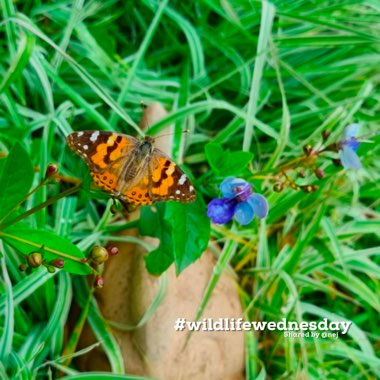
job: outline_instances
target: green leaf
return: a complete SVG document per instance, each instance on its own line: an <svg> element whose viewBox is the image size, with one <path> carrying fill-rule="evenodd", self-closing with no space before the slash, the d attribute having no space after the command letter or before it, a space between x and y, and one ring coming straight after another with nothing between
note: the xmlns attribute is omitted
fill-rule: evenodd
<svg viewBox="0 0 380 380"><path fill-rule="evenodd" d="M168 203L166 207L165 219L167 223L172 225L172 235L173 251L177 275L181 272L188 266L201 256L202 252L207 248L210 231L210 221L206 214L206 209L201 197L196 202L184 204L180 203Z"/></svg>
<svg viewBox="0 0 380 380"><path fill-rule="evenodd" d="M207 217L204 202L199 196L195 202L184 204L174 202L157 204L155 211L145 206L142 210L140 221L140 234L148 236L152 236L160 239L160 244L158 248L154 250L145 258L148 271L152 274L158 275L165 271L174 261L176 268L177 275L181 272L188 266L201 256L203 252L207 247L210 231L210 223Z"/></svg>
<svg viewBox="0 0 380 380"><path fill-rule="evenodd" d="M154 209L147 207L142 207L139 228L141 234L145 236L152 236L160 239L160 244L158 248L150 252L150 254L145 257L146 265L149 272L154 275L158 275L164 272L174 261L173 246L171 236L170 226L167 226L164 219L165 211L165 203L158 203Z"/></svg>
<svg viewBox="0 0 380 380"><path fill-rule="evenodd" d="M8 70L3 76L0 86L0 94L6 90L7 90L10 85L18 78L28 62L34 44L34 40L33 36L29 35L23 35L21 38L16 56L14 57Z"/></svg>
<svg viewBox="0 0 380 380"><path fill-rule="evenodd" d="M208 161L212 169L216 174L225 176L232 175L237 175L242 172L253 158L252 152L238 151L231 152L223 150L222 146L217 143L210 143L205 146L205 153Z"/></svg>
<svg viewBox="0 0 380 380"><path fill-rule="evenodd" d="M34 173L33 167L29 156L23 147L18 143L16 143L11 150L6 158L1 161L5 162L0 166L0 181L1 185L0 190L0 221L9 215L11 211L17 207L24 200L30 189L33 181Z"/></svg>
<svg viewBox="0 0 380 380"><path fill-rule="evenodd" d="M64 270L71 273L83 275L92 274L92 269L89 265L82 262L85 257L82 251L69 241L49 231L38 229L34 229L24 226L17 225L15 226L11 226L0 232L0 236L3 240L14 248L20 253L26 256L34 251L40 251L43 246L43 259L47 262L60 258L64 260Z"/></svg>

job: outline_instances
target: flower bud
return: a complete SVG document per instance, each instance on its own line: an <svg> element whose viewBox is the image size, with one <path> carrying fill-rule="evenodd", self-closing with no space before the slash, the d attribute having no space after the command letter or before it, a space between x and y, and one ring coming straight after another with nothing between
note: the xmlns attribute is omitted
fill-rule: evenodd
<svg viewBox="0 0 380 380"><path fill-rule="evenodd" d="M41 253L37 252L31 252L27 257L27 261L29 266L33 268L39 267L43 262Z"/></svg>
<svg viewBox="0 0 380 380"><path fill-rule="evenodd" d="M298 176L301 178L305 178L306 177L306 173L305 170L301 170L298 172Z"/></svg>
<svg viewBox="0 0 380 380"><path fill-rule="evenodd" d="M323 170L318 168L318 169L315 170L315 173L318 178L321 179L326 176L325 175L325 174Z"/></svg>
<svg viewBox="0 0 380 380"><path fill-rule="evenodd" d="M47 269L49 273L55 273L56 269L52 266L50 265L46 265L46 269Z"/></svg>
<svg viewBox="0 0 380 380"><path fill-rule="evenodd" d="M310 185L303 185L305 186L301 186L301 188L304 192L309 193L311 193L313 191L313 187Z"/></svg>
<svg viewBox="0 0 380 380"><path fill-rule="evenodd" d="M341 160L339 159L333 159L332 161L334 165L338 167L341 166L342 166Z"/></svg>
<svg viewBox="0 0 380 380"><path fill-rule="evenodd" d="M97 288L102 288L104 285L104 280L102 276L98 275L96 275L94 282L94 287Z"/></svg>
<svg viewBox="0 0 380 380"><path fill-rule="evenodd" d="M283 183L277 183L273 186L273 190L276 192L281 192L283 189Z"/></svg>
<svg viewBox="0 0 380 380"><path fill-rule="evenodd" d="M114 256L118 255L119 252L118 247L114 246L113 246L111 247L110 247L107 249L109 256Z"/></svg>
<svg viewBox="0 0 380 380"><path fill-rule="evenodd" d="M329 137L331 134L331 132L327 130L326 130L322 132L322 135L323 141L326 141Z"/></svg>
<svg viewBox="0 0 380 380"><path fill-rule="evenodd" d="M27 266L24 264L20 264L19 267L19 271L24 272L27 270Z"/></svg>
<svg viewBox="0 0 380 380"><path fill-rule="evenodd" d="M319 188L318 185L314 185L316 184L312 185L312 191L314 192L318 191Z"/></svg>
<svg viewBox="0 0 380 380"><path fill-rule="evenodd" d="M312 152L312 146L310 144L306 144L303 148L303 150L306 156L310 156Z"/></svg>
<svg viewBox="0 0 380 380"><path fill-rule="evenodd" d="M295 183L293 181L290 185L290 187L294 190L298 190L299 188L299 186Z"/></svg>
<svg viewBox="0 0 380 380"><path fill-rule="evenodd" d="M45 178L51 178L55 176L58 172L58 165L54 163L49 163L46 169L45 174Z"/></svg>
<svg viewBox="0 0 380 380"><path fill-rule="evenodd" d="M91 261L96 264L99 265L103 263L108 259L109 255L109 254L106 248L96 245L95 245L92 250L90 256Z"/></svg>
<svg viewBox="0 0 380 380"><path fill-rule="evenodd" d="M50 262L50 266L51 265L54 267L59 268L63 268L64 266L64 260L62 258L58 258Z"/></svg>

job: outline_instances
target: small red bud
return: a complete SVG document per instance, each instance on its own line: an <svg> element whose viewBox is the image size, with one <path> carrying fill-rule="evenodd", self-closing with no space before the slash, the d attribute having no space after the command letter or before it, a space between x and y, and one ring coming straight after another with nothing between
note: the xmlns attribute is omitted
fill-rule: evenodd
<svg viewBox="0 0 380 380"><path fill-rule="evenodd" d="M321 179L326 176L325 175L325 174L323 170L321 169L316 169L315 172L316 176L320 179Z"/></svg>
<svg viewBox="0 0 380 380"><path fill-rule="evenodd" d="M305 170L301 170L298 172L298 176L301 178L305 178L306 177L306 173Z"/></svg>
<svg viewBox="0 0 380 380"><path fill-rule="evenodd" d="M118 255L119 251L118 247L114 246L113 246L111 247L110 247L107 249L109 256L114 256Z"/></svg>
<svg viewBox="0 0 380 380"><path fill-rule="evenodd" d="M316 184L312 185L312 191L315 192L319 189L318 185L314 185Z"/></svg>
<svg viewBox="0 0 380 380"><path fill-rule="evenodd" d="M57 258L59 259L56 259L50 262L51 265L57 268L63 268L64 266L64 260L61 258Z"/></svg>
<svg viewBox="0 0 380 380"><path fill-rule="evenodd" d="M323 141L326 141L329 137L331 134L331 132L327 130L326 130L322 132L322 135Z"/></svg>
<svg viewBox="0 0 380 380"><path fill-rule="evenodd" d="M342 166L341 161L340 159L333 159L332 161L334 165L338 167L341 166Z"/></svg>
<svg viewBox="0 0 380 380"><path fill-rule="evenodd" d="M276 192L281 192L283 189L283 183L277 183L273 186L273 190Z"/></svg>
<svg viewBox="0 0 380 380"><path fill-rule="evenodd" d="M312 146L310 144L306 144L303 148L303 150L306 156L310 156L312 152Z"/></svg>
<svg viewBox="0 0 380 380"><path fill-rule="evenodd" d="M31 252L27 257L27 261L30 267L35 268L40 266L43 262L41 253L37 252Z"/></svg>
<svg viewBox="0 0 380 380"><path fill-rule="evenodd" d="M46 169L45 174L45 178L50 178L55 176L58 172L58 165L54 163L49 163Z"/></svg>
<svg viewBox="0 0 380 380"><path fill-rule="evenodd" d="M97 288L102 288L104 285L104 280L102 276L98 275L96 275L94 282L94 287Z"/></svg>
<svg viewBox="0 0 380 380"><path fill-rule="evenodd" d="M27 266L25 264L21 264L19 265L19 269L21 272L25 272L27 270Z"/></svg>

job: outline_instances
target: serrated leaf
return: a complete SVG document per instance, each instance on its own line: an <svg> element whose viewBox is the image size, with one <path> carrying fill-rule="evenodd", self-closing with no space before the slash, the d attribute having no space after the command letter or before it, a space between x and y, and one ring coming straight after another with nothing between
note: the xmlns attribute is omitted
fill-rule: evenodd
<svg viewBox="0 0 380 380"><path fill-rule="evenodd" d="M4 241L15 249L21 254L26 256L32 252L43 250L43 258L48 263L53 260L58 259L64 259L64 270L71 273L83 275L92 274L92 268L87 264L81 262L85 257L82 251L69 241L57 235L52 232L39 229L33 229L26 226L14 225L0 232L0 236Z"/></svg>
<svg viewBox="0 0 380 380"><path fill-rule="evenodd" d="M2 169L0 173L0 220L7 216L13 208L16 208L19 203L23 200L28 193L32 185L34 174L33 167L29 156L23 147L18 143L16 143L11 150L6 158L3 160L3 164L0 166Z"/></svg>

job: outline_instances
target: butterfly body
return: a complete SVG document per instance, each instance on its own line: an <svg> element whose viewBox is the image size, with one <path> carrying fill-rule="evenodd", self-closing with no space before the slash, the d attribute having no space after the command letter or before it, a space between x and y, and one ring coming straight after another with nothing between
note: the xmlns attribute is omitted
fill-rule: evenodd
<svg viewBox="0 0 380 380"><path fill-rule="evenodd" d="M171 200L185 203L193 201L196 195L193 185L183 171L165 153L154 147L154 139L148 135L142 140L128 135L102 131L82 131L70 134L67 138L68 145L75 152L84 159L90 170L91 176L98 187L124 202L139 205L148 205L160 201Z"/></svg>

